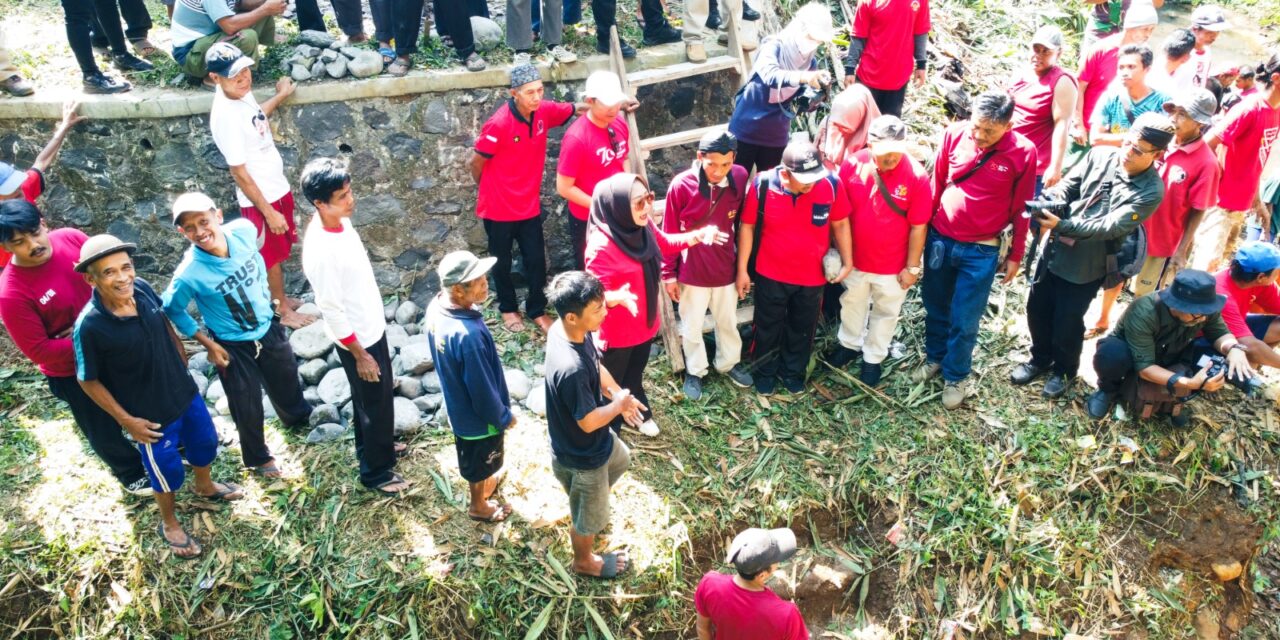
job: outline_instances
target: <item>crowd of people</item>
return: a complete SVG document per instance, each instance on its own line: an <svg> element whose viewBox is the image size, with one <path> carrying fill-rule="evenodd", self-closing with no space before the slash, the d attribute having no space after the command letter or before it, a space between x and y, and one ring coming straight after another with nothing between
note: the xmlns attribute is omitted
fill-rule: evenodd
<svg viewBox="0 0 1280 640"><path fill-rule="evenodd" d="M645 389L645 371L662 319L663 295L677 305L684 360L683 401L699 402L710 370L759 395L804 394L822 316L836 324L834 350L816 356L843 370L857 361L862 384L880 386L908 292L918 285L925 313L923 363L909 375L918 383L942 377L941 404L954 411L974 392L973 355L992 286L1028 272L1029 359L1009 375L1015 386L1043 379L1042 396L1062 398L1076 382L1085 341L1101 335L1092 364L1098 382L1085 407L1098 420L1122 402L1138 415L1169 414L1175 426L1188 423L1192 397L1231 384L1254 393L1257 367L1280 365L1280 247L1264 239L1240 242L1248 216L1266 233L1271 219L1262 173L1280 127L1280 54L1229 71L1211 65L1211 43L1229 27L1220 9L1205 5L1166 40L1159 63L1146 43L1159 17L1149 2L1104 2L1112 29L1084 49L1078 73L1061 66L1065 36L1051 24L1036 31L1016 76L971 100L972 114L941 131L930 171L917 159L901 109L910 81L923 82L929 18L926 1L859 3L844 88L838 86L817 144L790 133L801 97L834 83L814 54L836 31L824 4L803 5L785 30L764 40L728 124L702 136L689 168L672 177L661 207L645 178L626 172L629 133L623 112L639 106L609 71L589 76L580 104L546 100L539 70L529 63L512 66L509 97L478 130L469 164L490 256L450 252L437 267L440 286L424 319L474 520L498 523L512 511L494 496L504 457L504 432L517 422L495 341L482 313L492 277L503 330L524 333L528 318L545 337L546 418L554 473L569 497L574 572L611 579L629 568L625 551L596 554L596 538L609 522L611 488L630 466L625 426L651 438L662 433ZM208 125L236 186L238 214L231 222L206 194L185 193L172 204L172 224L191 244L162 293L134 274L134 244L69 228L50 230L35 203L61 142L80 119L72 106L30 171L0 164L0 243L12 258L0 276L0 318L126 491L154 494L162 514L158 533L177 557L202 553L174 515L174 493L184 480L180 446L195 475L195 493L211 500L239 500L244 490L210 476L218 438L185 364L183 337L201 343L225 388L245 467L268 479L283 473L263 437L263 390L285 426L304 424L310 414L285 329L321 321L350 383L360 484L393 496L410 487L395 467L405 448L393 438L393 372L381 294L359 231L352 176L343 162L323 157L306 163L296 189L315 210L301 237L301 263L321 316L304 316L284 290L281 268L298 241L293 192L267 121L293 90L286 78L261 105L250 91L254 61L237 43L219 41L197 53L216 90ZM696 593L699 637L805 637L803 619L764 588L764 579L796 551L794 534L754 529L742 532L729 551L738 575L707 574ZM566 126L554 176L577 267L547 280L541 195L549 132ZM1111 330L1107 313L1126 284L1135 297ZM749 330L738 330L738 304L751 294L755 307ZM522 314L513 268L517 244L527 290ZM1101 293L1103 318L1088 332L1084 316ZM824 308L824 295L834 286L838 310ZM715 355L702 335L709 315Z"/></svg>

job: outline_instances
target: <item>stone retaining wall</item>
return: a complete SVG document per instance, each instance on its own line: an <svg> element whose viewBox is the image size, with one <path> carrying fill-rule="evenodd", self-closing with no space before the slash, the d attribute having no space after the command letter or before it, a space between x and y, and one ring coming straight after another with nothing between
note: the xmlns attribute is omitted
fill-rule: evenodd
<svg viewBox="0 0 1280 640"><path fill-rule="evenodd" d="M316 91L341 85L320 85L270 118L292 184L309 158L339 155L350 160L357 200L356 222L373 260L376 275L386 294L399 293L420 301L437 288L432 272L440 254L462 247L484 253L484 232L474 214L475 187L466 165L479 126L507 96L505 85L327 101ZM70 135L48 178L48 191L38 204L54 226L77 226L89 233L109 232L140 245L137 263L143 275L164 284L187 244L168 222L169 203L183 190L205 190L223 207L229 218L236 209L233 180L209 134L207 113L130 119L99 103L104 114L81 125ZM641 89L640 130L651 136L728 120L736 87L734 75L722 72ZM563 129L553 130L542 194L552 271L566 268L570 263L562 200L554 192L555 162ZM0 119L0 159L27 167L47 140L54 124L47 120ZM648 165L657 193L663 194L669 177L686 166L693 153L691 146L653 154ZM571 101L583 84L579 79L547 83L547 98ZM290 289L298 293L307 289L296 252L286 271ZM312 209L299 201L298 227L304 227ZM347 88L345 95L368 95L369 85ZM155 104L143 111L170 112L165 104Z"/></svg>

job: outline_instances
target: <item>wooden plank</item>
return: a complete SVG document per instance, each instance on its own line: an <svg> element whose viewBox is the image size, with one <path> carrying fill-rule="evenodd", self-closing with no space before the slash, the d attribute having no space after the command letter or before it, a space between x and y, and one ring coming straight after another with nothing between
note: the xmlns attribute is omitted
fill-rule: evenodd
<svg viewBox="0 0 1280 640"><path fill-rule="evenodd" d="M710 73L721 70L737 68L741 62L740 58L730 55L712 57L703 63L697 63L687 62L630 73L627 79L632 90L640 87Z"/></svg>
<svg viewBox="0 0 1280 640"><path fill-rule="evenodd" d="M749 79L752 66L751 60L748 53L742 49L741 42L740 21L741 17L739 12L725 10L720 13L726 20L728 55L733 56L738 59L738 83L740 87L746 84Z"/></svg>
<svg viewBox="0 0 1280 640"><path fill-rule="evenodd" d="M736 324L741 325L753 322L754 314L754 305L747 305L736 308ZM714 320L709 312L705 317L702 333L711 333L714 329Z"/></svg>
<svg viewBox="0 0 1280 640"><path fill-rule="evenodd" d="M646 155L655 150L697 142L703 135L710 132L724 129L726 125L719 124L640 140L640 148Z"/></svg>

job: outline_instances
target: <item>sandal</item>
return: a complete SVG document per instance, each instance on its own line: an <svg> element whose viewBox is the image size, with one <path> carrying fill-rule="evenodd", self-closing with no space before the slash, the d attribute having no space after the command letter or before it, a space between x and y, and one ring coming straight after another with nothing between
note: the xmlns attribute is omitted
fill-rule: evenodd
<svg viewBox="0 0 1280 640"><path fill-rule="evenodd" d="M1089 340L1094 339L1102 336L1108 332L1110 328L1109 326L1096 326L1088 330L1084 333L1083 340Z"/></svg>
<svg viewBox="0 0 1280 640"><path fill-rule="evenodd" d="M227 482L221 483L224 488L216 491L214 494L206 495L196 493L195 495L204 500L214 502L222 501L223 502L229 502L239 500L243 498L242 488L234 483ZM238 493L242 494L236 497L227 497Z"/></svg>
<svg viewBox="0 0 1280 640"><path fill-rule="evenodd" d="M526 326L524 324L520 315L514 312L512 313L502 313L504 326L507 331L519 333L526 330Z"/></svg>
<svg viewBox="0 0 1280 640"><path fill-rule="evenodd" d="M393 76L400 77L406 76L412 66L412 62L406 59L397 58L386 67L386 73L387 73Z"/></svg>
<svg viewBox="0 0 1280 640"><path fill-rule="evenodd" d="M393 450L396 458L406 458L409 454L409 449L407 445L396 441L393 445Z"/></svg>
<svg viewBox="0 0 1280 640"><path fill-rule="evenodd" d="M139 39L130 41L135 55L143 58L147 58L160 52L159 48L154 45L146 38Z"/></svg>
<svg viewBox="0 0 1280 640"><path fill-rule="evenodd" d="M282 478L283 474L276 464L274 460L265 464L250 468L253 473L264 479L273 480Z"/></svg>
<svg viewBox="0 0 1280 640"><path fill-rule="evenodd" d="M408 484L400 474L393 473L390 479L370 488L372 490L389 497L397 497L407 490L407 488L396 490L388 490L384 487L399 483Z"/></svg>
<svg viewBox="0 0 1280 640"><path fill-rule="evenodd" d="M480 522L494 523L501 522L507 519L513 511L511 506L506 504L500 504L496 501L487 499L486 503L494 507L494 511L488 516L482 516L474 514L468 511L468 517L472 520Z"/></svg>
<svg viewBox="0 0 1280 640"><path fill-rule="evenodd" d="M617 577L619 573L627 570L625 568L620 571L617 566L619 557L627 558L627 554L624 550L619 552L607 553L602 555L603 564L600 575L593 575L576 572L580 575L588 577L604 579L612 579ZM627 567L631 566L628 563Z"/></svg>
<svg viewBox="0 0 1280 640"><path fill-rule="evenodd" d="M382 57L384 66L388 65L395 61L396 57L394 49L388 46L378 47L378 52Z"/></svg>
<svg viewBox="0 0 1280 640"><path fill-rule="evenodd" d="M181 543L175 543L169 540L165 535L164 528L164 523L159 523L157 532L164 542L168 545L174 556L182 560L192 560L202 555L202 549L193 537L184 530L184 541ZM192 548L195 547L196 553L189 555L181 555L178 551Z"/></svg>
<svg viewBox="0 0 1280 640"><path fill-rule="evenodd" d="M485 70L488 67L486 61L478 54L473 52L465 59L464 64L467 70L473 72L477 72Z"/></svg>

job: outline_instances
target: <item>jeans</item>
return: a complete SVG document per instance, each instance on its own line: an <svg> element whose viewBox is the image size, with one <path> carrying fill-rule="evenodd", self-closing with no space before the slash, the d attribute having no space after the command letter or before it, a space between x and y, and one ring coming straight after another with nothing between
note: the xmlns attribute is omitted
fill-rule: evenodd
<svg viewBox="0 0 1280 640"><path fill-rule="evenodd" d="M515 286L511 276L513 243L519 243L523 269L528 288L525 308L527 317L536 318L545 314L546 259L541 215L527 220L507 222L503 221L482 220L488 239L488 252L498 260L492 271L500 313L514 313L519 309Z"/></svg>
<svg viewBox="0 0 1280 640"><path fill-rule="evenodd" d="M941 364L943 378L948 382L957 382L967 377L971 371L973 350L976 346L978 331L998 265L998 247L958 241L940 234L930 228L926 244L925 271L922 282L922 297L926 313L926 355L928 362Z"/></svg>
<svg viewBox="0 0 1280 640"><path fill-rule="evenodd" d="M381 0L390 6L381 8L391 19L390 28L395 44L395 54L402 57L406 57L418 51L418 41L423 21L422 17L424 0ZM375 16L379 14L380 8L371 9Z"/></svg>
<svg viewBox="0 0 1280 640"><path fill-rule="evenodd" d="M121 17L126 25L122 35L130 42L147 38L149 31L153 25L150 15L143 0L118 0L118 3L101 3L96 6L97 18L91 32L91 40L94 46L106 48L111 46L113 53L123 53L125 49L115 49L108 35L111 23L118 30Z"/></svg>
<svg viewBox="0 0 1280 640"><path fill-rule="evenodd" d="M138 450L125 436L121 426L85 393L74 376L46 378L51 393L68 405L77 426L88 441L91 449L107 466L113 475L122 485L127 486L146 476Z"/></svg>
<svg viewBox="0 0 1280 640"><path fill-rule="evenodd" d="M1084 316L1102 284L1102 279L1083 284L1072 283L1050 272L1045 263L1041 262L1027 300L1027 318L1031 341L1031 365L1041 368L1050 368L1055 375L1076 376L1080 357L1083 346Z"/></svg>
<svg viewBox="0 0 1280 640"><path fill-rule="evenodd" d="M109 18L102 21L101 27L114 53L127 53L127 47L114 0L61 0L64 13L65 30L68 42L83 75L89 76L100 72L94 57L91 41L93 29L99 26L99 15L115 15L114 21Z"/></svg>
<svg viewBox="0 0 1280 640"><path fill-rule="evenodd" d="M264 439L264 411L262 395L264 389L282 424L290 428L305 425L313 407L304 399L297 370L297 362L283 327L273 320L267 332L258 341L230 341L214 338L231 356L230 365L218 371L228 400L230 413L239 434L243 463L248 467L257 467L266 464L273 457Z"/></svg>
<svg viewBox="0 0 1280 640"><path fill-rule="evenodd" d="M354 355L346 348L338 348L338 355L351 387L352 396L351 401L354 409L353 426L360 479L363 486L373 488L392 480L396 463L394 448L394 381L388 342L385 335L377 342L366 349L379 367L379 381L367 382L359 377Z"/></svg>

